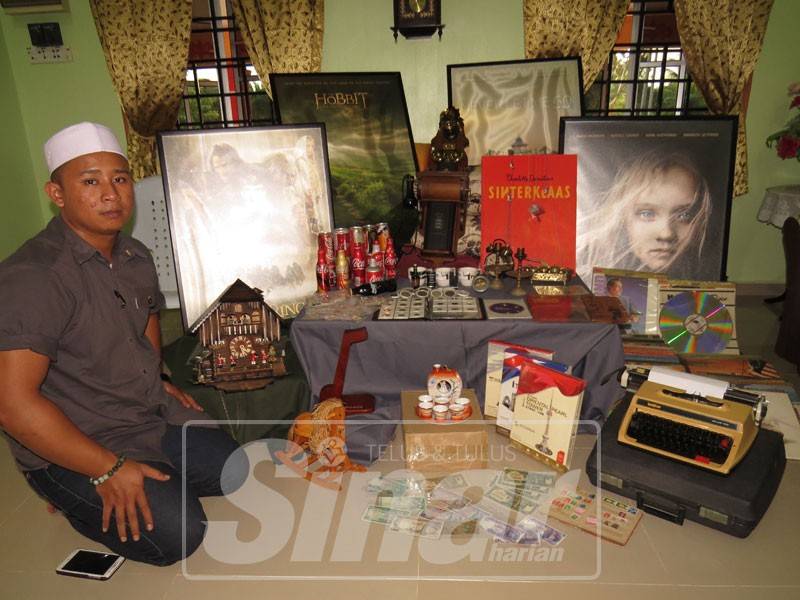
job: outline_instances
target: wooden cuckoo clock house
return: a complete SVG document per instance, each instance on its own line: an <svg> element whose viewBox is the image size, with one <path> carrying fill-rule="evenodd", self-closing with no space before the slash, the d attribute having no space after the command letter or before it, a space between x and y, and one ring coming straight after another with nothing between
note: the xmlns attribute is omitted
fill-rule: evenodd
<svg viewBox="0 0 800 600"><path fill-rule="evenodd" d="M264 301L261 290L249 286L237 278L212 304L201 317L192 332L198 334L202 345L202 351L195 359L195 375L197 383L203 383L225 391L235 391L259 389L272 382L275 377L285 375L284 352L280 343L280 319L278 313Z"/></svg>

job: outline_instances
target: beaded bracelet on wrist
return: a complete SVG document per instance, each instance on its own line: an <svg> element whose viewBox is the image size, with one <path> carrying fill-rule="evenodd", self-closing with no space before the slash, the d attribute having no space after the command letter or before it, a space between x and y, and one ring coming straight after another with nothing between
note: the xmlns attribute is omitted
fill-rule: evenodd
<svg viewBox="0 0 800 600"><path fill-rule="evenodd" d="M96 486L100 485L112 477L122 466L126 462L126 457L123 453L118 459L114 466L106 473L96 478L90 478L89 480L92 485Z"/></svg>

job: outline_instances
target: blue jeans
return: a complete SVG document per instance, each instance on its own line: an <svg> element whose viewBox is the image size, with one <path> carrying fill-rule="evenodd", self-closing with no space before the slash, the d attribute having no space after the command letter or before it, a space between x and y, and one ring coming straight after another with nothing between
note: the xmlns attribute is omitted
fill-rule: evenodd
<svg viewBox="0 0 800 600"><path fill-rule="evenodd" d="M182 486L182 427L168 425L167 430L162 440L162 450L175 467L159 462L146 463L171 476L167 482L145 478L144 487L154 522L154 530L147 532L140 514L140 541L135 541L129 536L127 542L120 542L112 514L110 530L102 532L102 500L87 476L52 464L46 468L27 472L25 476L34 491L61 511L79 533L108 547L112 551L129 559L159 566L172 564L192 554L202 542L206 527L206 517L198 497L223 495L222 489L230 491L239 487L249 471L244 452L235 454L237 461L225 468L225 477L231 481L220 482L225 462L238 447L235 441L223 430L188 426L186 434L186 478L185 519Z"/></svg>

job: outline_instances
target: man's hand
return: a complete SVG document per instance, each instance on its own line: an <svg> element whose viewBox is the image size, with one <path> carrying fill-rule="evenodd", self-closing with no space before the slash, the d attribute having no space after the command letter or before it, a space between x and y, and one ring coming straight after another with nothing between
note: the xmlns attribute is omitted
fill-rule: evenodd
<svg viewBox="0 0 800 600"><path fill-rule="evenodd" d="M109 529L111 513L114 513L119 537L122 542L127 541L126 522L129 527L134 541L139 541L140 535L138 513L140 511L147 531L152 531L154 527L153 518L144 490L144 478L148 477L160 481L167 481L169 476L148 465L129 459L122 466L115 474L103 483L95 487L103 502L102 521L102 529L104 533Z"/></svg>
<svg viewBox="0 0 800 600"><path fill-rule="evenodd" d="M165 391L181 403L185 407L194 409L201 412L204 410L190 395L180 389L170 382L164 381L163 383Z"/></svg>
<svg viewBox="0 0 800 600"><path fill-rule="evenodd" d="M161 338L158 314L153 312L148 320L144 334L150 342L152 346L160 356L161 350ZM164 381L164 388L166 392L180 402L184 407L194 409L203 413L203 408L188 394L178 388L168 381Z"/></svg>

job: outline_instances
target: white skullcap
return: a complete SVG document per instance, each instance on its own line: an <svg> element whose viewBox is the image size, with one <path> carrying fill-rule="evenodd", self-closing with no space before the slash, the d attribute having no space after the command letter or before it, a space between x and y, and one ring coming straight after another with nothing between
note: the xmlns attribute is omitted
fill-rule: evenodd
<svg viewBox="0 0 800 600"><path fill-rule="evenodd" d="M102 125L88 122L83 122L65 128L57 132L44 143L44 155L51 175L59 167L69 161L80 156L97 152L111 152L126 157L114 133L108 128Z"/></svg>

